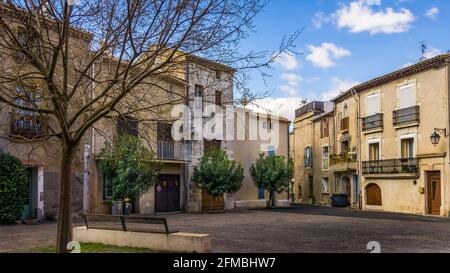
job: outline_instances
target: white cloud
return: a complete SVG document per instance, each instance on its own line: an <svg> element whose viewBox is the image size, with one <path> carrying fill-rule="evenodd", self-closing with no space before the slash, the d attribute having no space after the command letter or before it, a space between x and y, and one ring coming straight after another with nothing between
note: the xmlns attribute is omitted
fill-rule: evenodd
<svg viewBox="0 0 450 273"><path fill-rule="evenodd" d="M323 43L319 46L307 45L307 49L311 52L306 57L307 60L312 63L315 67L324 68L329 68L335 66L336 64L335 60L346 56L350 56L351 52L346 49L338 47L332 43Z"/></svg>
<svg viewBox="0 0 450 273"><path fill-rule="evenodd" d="M397 11L390 7L385 8L387 9L374 10L373 5L381 5L381 0L360 0L352 2L348 5L344 5L334 13L336 23L339 28L348 28L353 33L369 32L371 34L383 33L387 34L404 32L409 30L411 23L416 19L410 10L403 8Z"/></svg>
<svg viewBox="0 0 450 273"><path fill-rule="evenodd" d="M441 50L436 48L430 47L430 49L429 47L425 53L424 52L424 57L428 59L432 58L443 53Z"/></svg>
<svg viewBox="0 0 450 273"><path fill-rule="evenodd" d="M321 80L320 79L320 78L316 76L317 77L308 78L306 81L309 83L315 83Z"/></svg>
<svg viewBox="0 0 450 273"><path fill-rule="evenodd" d="M435 20L440 11L439 8L435 7L431 7L433 8L428 9L425 14L425 16L430 18L431 19Z"/></svg>
<svg viewBox="0 0 450 273"><path fill-rule="evenodd" d="M293 73L283 73L280 78L288 82L288 85L293 86L298 86L299 84L303 79L303 78Z"/></svg>
<svg viewBox="0 0 450 273"><path fill-rule="evenodd" d="M299 97L291 98L293 97L275 98L269 97L258 100L254 101L254 102L246 107L258 112L269 113L283 117L284 117L292 121L295 119L295 110L301 107L303 99Z"/></svg>
<svg viewBox="0 0 450 273"><path fill-rule="evenodd" d="M298 96L298 92L299 83L304 80L303 79L303 78L296 74L292 73L284 73L279 77L282 79L286 81L288 83L279 86L278 89L286 95L290 97L294 97Z"/></svg>
<svg viewBox="0 0 450 273"><path fill-rule="evenodd" d="M330 90L323 93L322 94L322 98L325 102L332 99L339 95L339 94L348 90L359 83L351 80L343 80L335 77L331 79L331 86Z"/></svg>
<svg viewBox="0 0 450 273"><path fill-rule="evenodd" d="M275 59L275 63L279 65L284 70L290 71L299 68L300 65L295 55L294 55L287 53L282 53Z"/></svg>
<svg viewBox="0 0 450 273"><path fill-rule="evenodd" d="M312 18L311 19L313 26L318 29L322 28L323 24L329 23L332 18L329 16L325 15L325 13L323 12L316 12Z"/></svg>
<svg viewBox="0 0 450 273"><path fill-rule="evenodd" d="M289 85L282 85L277 88L286 95L290 97L293 97L298 96L298 89L296 87Z"/></svg>

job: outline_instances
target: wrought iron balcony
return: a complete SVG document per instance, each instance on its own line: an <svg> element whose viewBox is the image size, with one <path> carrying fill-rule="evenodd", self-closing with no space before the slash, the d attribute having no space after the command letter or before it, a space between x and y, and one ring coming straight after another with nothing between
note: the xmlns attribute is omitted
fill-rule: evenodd
<svg viewBox="0 0 450 273"><path fill-rule="evenodd" d="M348 131L349 129L349 117L344 117L346 118L342 118L340 123L340 127L341 131Z"/></svg>
<svg viewBox="0 0 450 273"><path fill-rule="evenodd" d="M362 163L362 173L366 175L369 174L419 174L419 166L417 158L406 158L404 159L392 159L386 160L364 161Z"/></svg>
<svg viewBox="0 0 450 273"><path fill-rule="evenodd" d="M191 161L191 155L192 151L190 143L182 142L173 142L161 141L157 141L157 159L165 161Z"/></svg>
<svg viewBox="0 0 450 273"><path fill-rule="evenodd" d="M41 137L47 133L47 125L44 119L40 116L29 114L22 115L14 113L10 113L10 137L22 137L28 139L35 139Z"/></svg>
<svg viewBox="0 0 450 273"><path fill-rule="evenodd" d="M420 121L420 107L418 106L415 106L411 107L397 110L393 112L393 122L394 126L398 126L407 124L412 123L419 123Z"/></svg>
<svg viewBox="0 0 450 273"><path fill-rule="evenodd" d="M343 154L331 154L330 157L330 165L332 166L342 164L351 163L356 162L356 153L345 153Z"/></svg>
<svg viewBox="0 0 450 273"><path fill-rule="evenodd" d="M366 117L365 116L362 120L362 130L365 131L380 129L383 129L383 116L382 112L377 114Z"/></svg>

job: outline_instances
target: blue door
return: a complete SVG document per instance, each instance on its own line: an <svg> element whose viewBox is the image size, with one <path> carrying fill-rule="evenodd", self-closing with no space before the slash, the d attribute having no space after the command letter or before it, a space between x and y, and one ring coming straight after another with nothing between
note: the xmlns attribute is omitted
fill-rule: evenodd
<svg viewBox="0 0 450 273"><path fill-rule="evenodd" d="M32 218L32 199L31 201L32 195L31 196L32 189L31 191L32 183L32 170L33 169L29 168L26 170L27 176L27 181L28 185L27 186L27 190L26 194L24 198L24 206L22 212L22 219L28 219Z"/></svg>

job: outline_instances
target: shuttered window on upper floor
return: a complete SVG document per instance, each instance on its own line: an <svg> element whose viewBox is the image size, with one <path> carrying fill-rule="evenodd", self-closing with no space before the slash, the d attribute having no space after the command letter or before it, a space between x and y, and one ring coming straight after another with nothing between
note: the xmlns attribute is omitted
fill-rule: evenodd
<svg viewBox="0 0 450 273"><path fill-rule="evenodd" d="M397 93L398 105L398 109L403 109L411 107L416 106L416 103L415 84L407 84L409 85L405 85L398 88Z"/></svg>
<svg viewBox="0 0 450 273"><path fill-rule="evenodd" d="M376 114L381 112L380 101L380 93L374 93L376 94L372 94L366 97L366 116L372 116Z"/></svg>

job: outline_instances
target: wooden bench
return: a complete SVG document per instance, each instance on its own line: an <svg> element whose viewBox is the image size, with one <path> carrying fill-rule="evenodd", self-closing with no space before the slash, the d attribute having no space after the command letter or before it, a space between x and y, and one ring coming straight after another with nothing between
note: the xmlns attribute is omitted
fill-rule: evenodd
<svg viewBox="0 0 450 273"><path fill-rule="evenodd" d="M83 216L86 228L87 229L92 228L96 229L113 230L117 230L139 232L158 233L169 234L176 233L179 231L172 231L168 229L167 219L163 218L152 217L136 216L113 215L91 214L85 214ZM145 229L138 229L126 224L138 224L153 225L157 225L164 228L163 230ZM115 226L101 225L92 225L93 222L114 223L120 223L120 228Z"/></svg>

